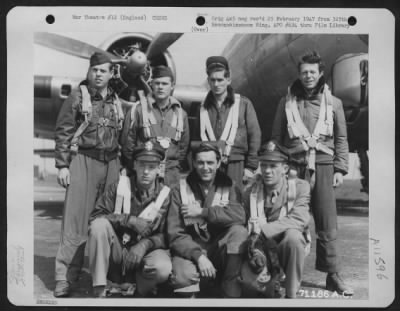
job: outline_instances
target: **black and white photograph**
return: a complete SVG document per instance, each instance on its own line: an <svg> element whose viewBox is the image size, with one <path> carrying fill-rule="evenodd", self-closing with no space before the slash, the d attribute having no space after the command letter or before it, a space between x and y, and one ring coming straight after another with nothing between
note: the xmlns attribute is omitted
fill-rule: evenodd
<svg viewBox="0 0 400 311"><path fill-rule="evenodd" d="M144 10L144 14L107 14L101 10L91 15L76 9L63 13L62 25L52 29L42 26L32 27L30 75L31 101L24 141L30 141L29 173L16 169L15 177L22 176L32 189L25 193L13 190L12 196L31 197L30 210L21 224L12 212L7 221L18 234L9 240L8 250L10 295L14 304L20 304L14 292L21 286L31 288L30 303L38 305L80 305L167 306L192 305L201 306L294 306L292 300L312 306L362 306L377 300L376 288L388 287L387 298L394 289L393 251L388 253L393 237L383 242L385 224L395 222L383 219L384 214L394 218L394 208L390 196L381 199L382 183L369 172L394 161L394 145L386 147L391 153L380 159L384 143L379 140L384 129L371 126L371 119L386 124L388 138L394 136L394 122L387 113L379 115L377 96L394 99L393 82L380 81L370 68L389 60L377 48L377 29L369 29L364 22L368 13L357 16L325 10L313 11L307 16L293 10L275 12L254 10L225 12L210 8L194 11L191 26L169 27L172 14ZM168 17L169 23L135 27L128 23L160 21ZM92 23L110 25L112 21L128 25L94 30ZM47 24L57 24L60 11L51 15L42 15ZM25 224L30 240L28 248L19 242ZM91 25L89 29L66 26L68 20ZM394 113L394 102L387 100L385 106ZM8 121L16 119L15 111L8 111ZM386 184L395 173L387 173ZM358 31L352 29L357 23L361 24ZM12 152L8 146L8 159Z"/></svg>

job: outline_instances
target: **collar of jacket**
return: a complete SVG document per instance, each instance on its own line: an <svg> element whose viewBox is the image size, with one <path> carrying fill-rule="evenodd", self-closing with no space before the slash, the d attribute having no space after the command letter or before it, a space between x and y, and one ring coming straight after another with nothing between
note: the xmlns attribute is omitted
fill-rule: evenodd
<svg viewBox="0 0 400 311"><path fill-rule="evenodd" d="M155 180L155 185L153 193L147 198L146 199L146 200L150 199L152 200L156 198L164 185L163 180L161 177L157 177ZM131 188L131 192L140 202L141 198L140 193L140 189L135 185L137 185L136 180L136 175L134 172L130 178Z"/></svg>
<svg viewBox="0 0 400 311"><path fill-rule="evenodd" d="M315 99L322 94L324 90L325 80L324 76L322 76L319 80L316 86L312 91L311 93L307 93L300 81L298 78L291 86L290 89L292 94L297 97L303 99L311 100Z"/></svg>
<svg viewBox="0 0 400 311"><path fill-rule="evenodd" d="M79 84L87 86L88 91L91 97L92 98L96 100L102 100L103 98L99 92L94 88L89 86L88 81L89 80L84 80ZM107 94L105 98L104 99L106 100L115 96L114 91L109 85L107 88Z"/></svg>
<svg viewBox="0 0 400 311"><path fill-rule="evenodd" d="M213 183L215 187L215 188L220 187L231 187L233 184L231 178L219 170L218 169ZM201 183L201 179L200 178L195 170L193 170L187 177L187 182L192 189Z"/></svg>
<svg viewBox="0 0 400 311"><path fill-rule="evenodd" d="M167 107L166 105L166 110L168 110L173 107L176 106L178 106L178 108L181 108L181 104L177 99L172 96L169 96L169 101ZM154 109L155 108L157 104L153 96L149 96L148 99L148 100Z"/></svg>
<svg viewBox="0 0 400 311"><path fill-rule="evenodd" d="M229 107L233 105L235 100L235 94L233 88L229 85L227 89L227 96L223 104L228 106ZM215 99L213 93L210 91L209 91L204 101L204 107L207 109L211 107L213 105L215 105Z"/></svg>

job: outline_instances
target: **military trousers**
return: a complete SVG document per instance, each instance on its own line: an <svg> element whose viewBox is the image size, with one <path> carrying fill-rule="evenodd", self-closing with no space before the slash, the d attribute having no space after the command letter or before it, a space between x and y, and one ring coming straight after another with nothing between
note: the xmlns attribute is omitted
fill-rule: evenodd
<svg viewBox="0 0 400 311"><path fill-rule="evenodd" d="M212 284L220 288L223 297L237 298L241 296L241 286L238 279L242 260L243 245L247 238L248 234L247 230L244 226L238 225L233 225L219 238L212 242L204 243L199 243L202 247L204 253L213 264L217 271L217 279L213 280L201 279L196 263L188 259L177 256L172 257L172 274L170 280L175 293L181 293L196 292L200 291L200 285L203 285L201 291L207 287L211 283L215 282L218 284Z"/></svg>
<svg viewBox="0 0 400 311"><path fill-rule="evenodd" d="M72 160L69 168L70 172L70 184L67 188L63 213L60 243L56 256L55 271L55 281L66 280L72 282L77 281L81 269L83 265L85 247L88 235L88 224L90 215L95 205L96 200L104 191L107 186L117 181L119 177L119 159L114 159L107 163L99 161L81 154L77 154Z"/></svg>
<svg viewBox="0 0 400 311"><path fill-rule="evenodd" d="M300 287L303 273L305 257L305 250L306 242L304 236L300 231L293 229L287 229L283 235L283 237L278 243L278 248L277 246L279 261L282 268L285 273L285 284L286 296L290 298L296 298L296 294Z"/></svg>
<svg viewBox="0 0 400 311"><path fill-rule="evenodd" d="M334 169L332 164L316 164L316 170L310 177L304 166L298 170L300 178L307 178L312 186L311 195L311 200L310 205L315 224L316 236L316 261L315 266L318 271L331 273L338 272L337 251L337 217L336 200L333 185L333 181Z"/></svg>
<svg viewBox="0 0 400 311"><path fill-rule="evenodd" d="M123 283L126 274L128 280L136 279L136 289L141 296L148 296L157 293L157 285L167 281L171 273L172 267L169 251L161 249L155 250L145 255L139 268L134 271L132 270L123 271L123 249L122 244L109 221L104 218L97 218L90 224L88 245L89 253L89 264L92 277L93 286L101 286L107 284L107 279L116 283Z"/></svg>

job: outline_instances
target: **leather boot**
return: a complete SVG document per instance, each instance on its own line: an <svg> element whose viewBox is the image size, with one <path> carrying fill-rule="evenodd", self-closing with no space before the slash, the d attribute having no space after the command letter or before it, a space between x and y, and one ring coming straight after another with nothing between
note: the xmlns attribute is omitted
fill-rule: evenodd
<svg viewBox="0 0 400 311"><path fill-rule="evenodd" d="M329 273L327 274L326 283L326 289L330 291L336 291L338 294L346 296L352 296L354 293L353 289L347 285L345 283L341 278L337 272L335 273Z"/></svg>
<svg viewBox="0 0 400 311"><path fill-rule="evenodd" d="M223 297L228 298L237 298L241 297L241 285L238 279L241 269L242 260L241 255L237 254L228 254L227 256L226 265L224 273L222 280L221 288Z"/></svg>
<svg viewBox="0 0 400 311"><path fill-rule="evenodd" d="M57 298L67 297L70 295L71 287L71 283L65 280L60 280L62 281L56 281L56 286L54 290L54 296Z"/></svg>

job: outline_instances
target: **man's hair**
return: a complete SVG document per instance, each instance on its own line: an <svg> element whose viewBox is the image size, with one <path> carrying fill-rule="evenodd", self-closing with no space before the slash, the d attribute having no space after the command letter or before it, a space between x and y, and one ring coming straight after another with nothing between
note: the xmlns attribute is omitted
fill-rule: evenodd
<svg viewBox="0 0 400 311"><path fill-rule="evenodd" d="M192 155L192 157L195 161L198 153L205 152L213 151L216 155L217 161L221 160L221 155L220 151L217 146L214 145L206 142L202 142L197 148L193 148Z"/></svg>
<svg viewBox="0 0 400 311"><path fill-rule="evenodd" d="M215 64L211 64L207 69L207 75L209 76L214 72L220 71L224 71L224 76L225 78L229 78L230 76L230 71L223 66L221 65Z"/></svg>
<svg viewBox="0 0 400 311"><path fill-rule="evenodd" d="M324 71L325 67L325 65L322 60L321 57L317 51L310 51L301 56L301 57L298 63L298 71L300 71L302 63L303 64L318 64L319 70L320 72Z"/></svg>

